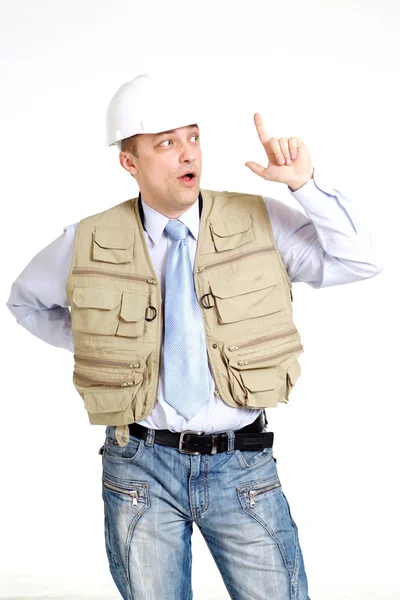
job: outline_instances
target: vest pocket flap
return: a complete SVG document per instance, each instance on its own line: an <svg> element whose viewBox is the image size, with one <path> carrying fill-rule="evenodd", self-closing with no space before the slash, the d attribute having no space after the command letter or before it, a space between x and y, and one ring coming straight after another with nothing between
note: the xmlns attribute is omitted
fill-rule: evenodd
<svg viewBox="0 0 400 600"><path fill-rule="evenodd" d="M115 308L121 303L121 292L111 290L96 288L75 287L73 291L72 299L75 305L84 308L94 308L108 310Z"/></svg>
<svg viewBox="0 0 400 600"><path fill-rule="evenodd" d="M239 277L234 280L229 282L221 281L217 281L210 283L212 294L218 298L229 298L260 290L278 284L278 279L275 273L271 271L267 271L260 274L246 273L245 276Z"/></svg>
<svg viewBox="0 0 400 600"><path fill-rule="evenodd" d="M89 413L116 413L124 410L128 407L132 400L133 395L131 390L117 390L94 390L92 391L88 390L84 392L84 399L85 407Z"/></svg>
<svg viewBox="0 0 400 600"><path fill-rule="evenodd" d="M128 228L108 228L106 229L96 229L93 235L93 246L92 257L94 261L98 261L116 264L131 263L133 253L134 231Z"/></svg>
<svg viewBox="0 0 400 600"><path fill-rule="evenodd" d="M123 294L121 310L120 316L124 321L131 322L136 322L144 319L148 302L147 296L142 295L135 293L124 292Z"/></svg>
<svg viewBox="0 0 400 600"><path fill-rule="evenodd" d="M283 306L280 290L279 281L274 271L269 270L260 274L248 272L237 277L235 281L225 282L223 281L210 283L211 292L214 297L220 323L229 323L238 322L247 319L255 318L273 314L282 310Z"/></svg>
<svg viewBox="0 0 400 600"><path fill-rule="evenodd" d="M95 229L94 236L95 242L102 248L123 249L127 249L133 244L134 240L134 234L133 230L129 229L118 228L110 229Z"/></svg>
<svg viewBox="0 0 400 600"><path fill-rule="evenodd" d="M242 214L225 220L220 217L213 219L210 224L211 233L214 245L217 252L221 252L237 248L253 240L254 236L250 215L246 214Z"/></svg>
<svg viewBox="0 0 400 600"><path fill-rule="evenodd" d="M211 226L213 233L220 237L226 237L241 233L247 231L251 225L251 219L248 214L244 214L237 217L225 220L221 219L217 219L211 222Z"/></svg>
<svg viewBox="0 0 400 600"><path fill-rule="evenodd" d="M251 392L255 392L268 390L272 390L276 389L277 385L277 375L275 369L268 370L270 369L262 368L264 369L257 369L243 370L240 372L243 383L246 388Z"/></svg>

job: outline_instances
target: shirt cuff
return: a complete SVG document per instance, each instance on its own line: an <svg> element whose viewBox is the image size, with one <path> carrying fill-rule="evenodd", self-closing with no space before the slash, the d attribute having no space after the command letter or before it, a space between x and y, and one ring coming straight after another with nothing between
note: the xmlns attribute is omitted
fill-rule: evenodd
<svg viewBox="0 0 400 600"><path fill-rule="evenodd" d="M313 197L321 191L324 193L334 196L336 195L334 189L318 174L314 167L314 176L305 184L297 191L292 191L288 185L289 192L303 205L308 203L312 197Z"/></svg>

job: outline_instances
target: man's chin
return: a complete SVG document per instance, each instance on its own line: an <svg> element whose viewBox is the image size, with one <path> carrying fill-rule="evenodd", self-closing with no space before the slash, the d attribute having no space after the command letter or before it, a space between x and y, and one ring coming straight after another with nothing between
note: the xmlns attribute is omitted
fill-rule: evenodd
<svg viewBox="0 0 400 600"><path fill-rule="evenodd" d="M178 195L179 200L186 206L187 206L191 205L195 203L199 195L200 186L198 184L192 188L184 190L180 190L180 192Z"/></svg>

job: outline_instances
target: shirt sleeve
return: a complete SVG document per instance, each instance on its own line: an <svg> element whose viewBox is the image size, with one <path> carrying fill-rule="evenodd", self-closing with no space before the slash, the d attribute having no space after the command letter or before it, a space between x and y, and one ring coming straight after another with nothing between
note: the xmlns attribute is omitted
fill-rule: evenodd
<svg viewBox="0 0 400 600"><path fill-rule="evenodd" d="M12 285L10 295L6 305L19 323L35 336L54 346L74 351L71 326L71 317L66 289L66 284L72 261L75 236L78 223L65 227L62 234L41 251L31 260Z"/></svg>
<svg viewBox="0 0 400 600"><path fill-rule="evenodd" d="M319 288L348 283L372 277L380 273L383 267L379 260L372 233L360 215L356 207L345 194L338 189L331 187L327 181L314 170L314 177L297 191L293 192L288 188L290 192L303 208L306 214L276 199L264 197L277 246L292 282L304 282L315 288Z"/></svg>

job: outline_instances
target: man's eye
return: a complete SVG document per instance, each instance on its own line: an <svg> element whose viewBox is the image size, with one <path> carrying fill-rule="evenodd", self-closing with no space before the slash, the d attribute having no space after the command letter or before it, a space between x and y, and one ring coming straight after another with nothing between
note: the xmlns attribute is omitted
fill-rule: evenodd
<svg viewBox="0 0 400 600"><path fill-rule="evenodd" d="M169 144L173 143L169 140L165 140L159 145L163 147L168 147L169 145Z"/></svg>
<svg viewBox="0 0 400 600"><path fill-rule="evenodd" d="M196 138L196 141L200 140L199 139L199 135L195 134L196 135L193 135L191 139Z"/></svg>

